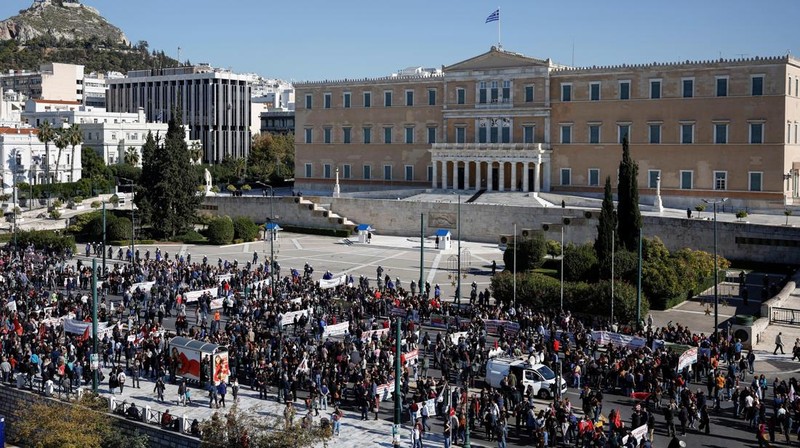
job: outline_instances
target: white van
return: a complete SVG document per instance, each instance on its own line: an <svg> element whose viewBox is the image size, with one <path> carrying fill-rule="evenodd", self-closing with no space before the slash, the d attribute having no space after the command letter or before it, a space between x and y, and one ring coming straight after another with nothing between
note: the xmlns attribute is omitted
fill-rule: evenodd
<svg viewBox="0 0 800 448"><path fill-rule="evenodd" d="M485 380L492 388L500 388L502 379L509 374L515 375L518 384L522 384L525 391L529 385L533 387L533 394L538 397L544 399L552 398L552 392L555 388L557 381L557 376L550 368L543 364L529 364L526 360L510 358L498 358L489 359L487 363ZM561 376L560 381L562 394L567 391L567 383Z"/></svg>

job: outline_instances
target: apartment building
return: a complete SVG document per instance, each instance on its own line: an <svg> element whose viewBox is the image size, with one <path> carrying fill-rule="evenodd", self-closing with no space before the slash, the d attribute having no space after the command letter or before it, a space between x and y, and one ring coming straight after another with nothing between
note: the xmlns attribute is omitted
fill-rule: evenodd
<svg viewBox="0 0 800 448"><path fill-rule="evenodd" d="M29 98L82 102L84 98L84 89L83 85L84 75L84 66L80 65L56 63L41 64L39 71L15 70L0 74L0 86L5 91L12 90Z"/></svg>
<svg viewBox="0 0 800 448"><path fill-rule="evenodd" d="M666 206L691 207L702 198L729 197L734 207L777 208L798 200L800 93L800 61L791 56L582 68L570 67L492 47L491 51L443 68L439 73L370 79L296 83L296 187L304 191L331 191L332 174L338 166L342 191L406 187L439 189L509 191L555 191L600 196L606 176L616 177L623 137L629 139L632 155L639 164L638 182L643 202L653 200L658 183Z"/></svg>
<svg viewBox="0 0 800 448"><path fill-rule="evenodd" d="M167 122L175 110L179 111L184 125L189 125L191 139L201 141L203 150L203 161L209 163L220 163L226 157L240 158L248 156L251 142L250 84L247 77L205 65L198 66L132 71L124 78L106 80L108 86L107 107L109 111L135 113L142 107L149 122Z"/></svg>

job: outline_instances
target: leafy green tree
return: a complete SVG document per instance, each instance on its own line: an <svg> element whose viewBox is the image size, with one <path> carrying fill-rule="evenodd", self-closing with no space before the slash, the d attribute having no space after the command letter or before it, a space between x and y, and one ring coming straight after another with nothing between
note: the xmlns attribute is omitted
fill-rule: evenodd
<svg viewBox="0 0 800 448"><path fill-rule="evenodd" d="M262 182L276 182L288 177L292 177L294 172L294 138L292 134L287 135L264 133L255 135L252 142L248 160L248 177Z"/></svg>
<svg viewBox="0 0 800 448"><path fill-rule="evenodd" d="M571 281L590 281L596 278L598 260L592 244L586 244L577 246L571 243L566 245L564 253L564 279Z"/></svg>
<svg viewBox="0 0 800 448"><path fill-rule="evenodd" d="M66 141L71 148L70 167L71 178L74 180L75 151L75 147L83 142L83 138L81 129L78 125L73 123L72 125L65 129L65 137Z"/></svg>
<svg viewBox="0 0 800 448"><path fill-rule="evenodd" d="M237 217L233 219L234 239L240 239L246 242L250 242L258 238L259 232L259 228L250 217Z"/></svg>
<svg viewBox="0 0 800 448"><path fill-rule="evenodd" d="M321 445L326 448L332 434L330 421L324 418L308 427L301 426L297 417L292 424L287 424L283 418L266 418L240 410L235 404L225 415L214 413L211 418L201 424L202 437L200 448L239 448L243 446L248 446L254 448L303 448Z"/></svg>
<svg viewBox="0 0 800 448"><path fill-rule="evenodd" d="M135 204L143 211L142 215L159 235L173 237L186 231L191 225L190 217L194 215L201 202L201 197L197 194L196 187L200 182L196 171L192 167L181 121L180 114L173 112L163 146L159 149L155 139L150 133L142 149L143 157L142 177L136 187Z"/></svg>
<svg viewBox="0 0 800 448"><path fill-rule="evenodd" d="M628 250L634 251L637 247L639 232L642 226L642 218L639 209L639 199L637 179L638 175L638 164L631 158L627 136L623 141L623 157L620 163L619 170L618 197L618 234L620 237L620 244Z"/></svg>
<svg viewBox="0 0 800 448"><path fill-rule="evenodd" d="M106 232L106 237L107 241L126 241L131 239L133 232L133 228L131 220L126 217L120 217L109 221L107 213ZM102 220L100 226L100 232L99 236L102 237Z"/></svg>
<svg viewBox="0 0 800 448"><path fill-rule="evenodd" d="M518 236L516 240L517 249L516 258L516 272L522 272L536 268L541 266L547 251L544 233L540 231L533 231L530 237L526 238ZM514 265L514 243L513 239L508 244L503 256L503 260L507 271L512 272Z"/></svg>
<svg viewBox="0 0 800 448"><path fill-rule="evenodd" d="M89 178L97 182L101 181L106 182L113 178L113 174L110 168L105 163L102 157L92 148L84 146L81 154L82 178Z"/></svg>
<svg viewBox="0 0 800 448"><path fill-rule="evenodd" d="M207 237L210 243L217 245L230 244L233 240L235 235L233 222L230 217L226 216L221 217L217 217L210 222L206 231Z"/></svg>
<svg viewBox="0 0 800 448"><path fill-rule="evenodd" d="M527 305L535 308L546 309L552 308L559 295L560 287L560 281L552 277L535 272L518 272L517 277L517 303ZM511 304L513 296L513 275L510 270L506 270L492 277L491 281L492 293L495 298L506 304Z"/></svg>
<svg viewBox="0 0 800 448"><path fill-rule="evenodd" d="M610 278L612 252L619 239L616 235L617 223L617 217L614 208L611 183L611 179L609 175L606 179L604 190L604 196L603 200L597 228L598 234L594 244L594 248L599 265L601 278Z"/></svg>

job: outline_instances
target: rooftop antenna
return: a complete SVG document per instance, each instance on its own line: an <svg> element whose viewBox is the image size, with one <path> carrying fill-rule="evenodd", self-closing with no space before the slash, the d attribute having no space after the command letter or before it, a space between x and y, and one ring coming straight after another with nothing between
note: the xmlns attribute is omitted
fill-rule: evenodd
<svg viewBox="0 0 800 448"><path fill-rule="evenodd" d="M745 58L750 55L749 54L743 53L740 53L735 55L737 56L741 59L745 59Z"/></svg>
<svg viewBox="0 0 800 448"><path fill-rule="evenodd" d="M179 66L182 65L181 60L181 51L182 49L179 45L178 47L178 55L177 60L179 64Z"/></svg>
<svg viewBox="0 0 800 448"><path fill-rule="evenodd" d="M572 59L571 64L574 68L575 64L575 46L574 39L573 37L572 48Z"/></svg>

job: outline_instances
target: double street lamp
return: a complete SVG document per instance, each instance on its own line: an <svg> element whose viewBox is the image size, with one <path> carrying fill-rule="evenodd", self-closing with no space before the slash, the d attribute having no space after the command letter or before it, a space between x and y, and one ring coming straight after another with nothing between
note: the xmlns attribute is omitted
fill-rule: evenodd
<svg viewBox="0 0 800 448"><path fill-rule="evenodd" d="M724 198L716 200L709 200L703 199L704 203L713 205L713 240L714 262L714 333L717 333L719 327L718 304L719 301L718 296L718 263L717 240L717 205L726 202L728 198Z"/></svg>
<svg viewBox="0 0 800 448"><path fill-rule="evenodd" d="M131 191L131 199L130 197L131 205L131 264L132 266L136 264L135 243L135 215L134 209L135 187L135 183L133 180L121 177L120 180L128 181L128 183L118 185L121 186L130 187Z"/></svg>

